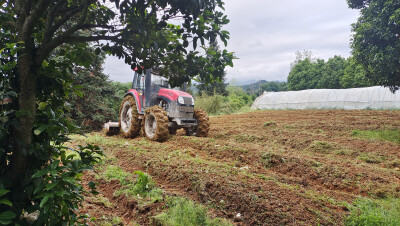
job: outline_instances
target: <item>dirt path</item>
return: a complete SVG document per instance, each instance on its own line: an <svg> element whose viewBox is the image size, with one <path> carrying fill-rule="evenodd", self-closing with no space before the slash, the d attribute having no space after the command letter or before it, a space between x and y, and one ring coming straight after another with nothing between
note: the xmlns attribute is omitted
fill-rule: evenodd
<svg viewBox="0 0 400 226"><path fill-rule="evenodd" d="M189 198L211 208L212 215L230 219L238 225L257 225L298 224L315 225L319 223L326 225L341 224L348 213L345 203L350 203L359 196L381 197L388 196L400 196L400 148L398 144L385 141L372 141L352 136L354 130L368 130L400 128L400 111L352 111L338 110L332 111L292 110L290 111L257 111L245 114L211 117L211 130L208 138L189 137L179 134L162 143L151 142L141 137L129 140L118 137L104 137L99 134L90 134L88 140L101 146L116 159L116 164L129 172L141 170L153 176L159 186L169 193ZM126 222L134 221L144 225L149 222L134 217L142 218L162 211L162 205L156 205L140 215L135 214L135 205L112 196L112 191L119 188L100 180L100 191L112 201L113 207L99 209L97 203L88 203L92 206L87 211L91 213L119 216ZM240 218L235 218L240 213Z"/></svg>

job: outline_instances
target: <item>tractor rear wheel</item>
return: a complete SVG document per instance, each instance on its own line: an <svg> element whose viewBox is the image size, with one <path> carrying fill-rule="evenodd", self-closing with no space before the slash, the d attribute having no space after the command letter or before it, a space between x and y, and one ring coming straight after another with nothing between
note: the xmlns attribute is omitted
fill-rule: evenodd
<svg viewBox="0 0 400 226"><path fill-rule="evenodd" d="M168 139L169 133L168 126L169 122L168 118L167 113L162 107L158 106L152 106L154 107L147 108L145 112L144 123L144 128L145 136L149 139L155 141L164 141Z"/></svg>
<svg viewBox="0 0 400 226"><path fill-rule="evenodd" d="M203 137L207 137L208 136L209 128L209 117L205 111L200 109L195 109L194 112L194 117L197 121L197 126L194 126L190 128L185 128L186 132L186 135L191 136Z"/></svg>
<svg viewBox="0 0 400 226"><path fill-rule="evenodd" d="M133 96L128 95L124 99L120 107L119 119L119 123L120 131L123 137L126 138L133 138L137 136L139 134L140 130L140 121L135 100Z"/></svg>

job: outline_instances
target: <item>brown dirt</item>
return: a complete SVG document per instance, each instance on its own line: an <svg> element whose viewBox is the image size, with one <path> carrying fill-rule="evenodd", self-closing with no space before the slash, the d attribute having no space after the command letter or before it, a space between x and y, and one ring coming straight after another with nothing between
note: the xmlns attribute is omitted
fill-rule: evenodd
<svg viewBox="0 0 400 226"><path fill-rule="evenodd" d="M116 158L117 164L129 172L141 170L151 174L159 187L163 189L170 195L184 196L209 207L211 215L230 219L237 225L304 225L327 225L342 224L348 212L345 203L350 203L360 196L377 197L400 196L400 145L392 142L366 140L352 136L352 130L371 130L389 128L400 128L400 111L357 111L335 110L293 110L279 111L273 110L214 117L210 117L210 130L208 138L191 137L183 136L184 132L180 131L166 142L160 143L149 141L142 137L125 140L119 137L104 137L102 148ZM104 208L95 203L86 203L86 210L89 214L99 216L119 216L126 222L134 221L140 224L149 224L151 217L162 211L164 203L157 203L145 210L141 210L127 198L113 197L113 192L119 189L116 182L107 182L100 180L99 189L115 206L111 208ZM365 158L380 159L380 161L366 161ZM83 179L88 181L91 176L87 176ZM240 212L241 218L234 218Z"/></svg>

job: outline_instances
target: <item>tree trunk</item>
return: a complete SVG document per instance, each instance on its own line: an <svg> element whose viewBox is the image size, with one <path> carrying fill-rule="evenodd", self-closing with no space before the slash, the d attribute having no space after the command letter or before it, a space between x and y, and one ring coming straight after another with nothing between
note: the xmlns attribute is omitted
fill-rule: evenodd
<svg viewBox="0 0 400 226"><path fill-rule="evenodd" d="M17 205L12 207L16 209L25 202L26 198L24 191L25 186L30 182L30 178L26 175L30 175L29 162L28 163L30 149L32 149L33 128L35 120L36 108L36 74L37 70L34 63L32 51L28 51L22 50L18 57L18 68L19 72L18 75L19 91L18 102L19 108L17 112L17 125L13 127L14 141L14 146L6 176L12 188L12 202Z"/></svg>

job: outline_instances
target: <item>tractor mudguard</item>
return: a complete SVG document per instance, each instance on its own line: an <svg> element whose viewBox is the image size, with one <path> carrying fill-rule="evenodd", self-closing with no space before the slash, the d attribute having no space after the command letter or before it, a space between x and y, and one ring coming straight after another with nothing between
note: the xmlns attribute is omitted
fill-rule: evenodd
<svg viewBox="0 0 400 226"><path fill-rule="evenodd" d="M124 97L129 96L127 95L132 95L135 99L137 109L138 113L143 114L142 109L142 101L141 101L139 93L134 89L130 89L125 95Z"/></svg>

